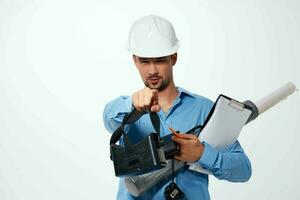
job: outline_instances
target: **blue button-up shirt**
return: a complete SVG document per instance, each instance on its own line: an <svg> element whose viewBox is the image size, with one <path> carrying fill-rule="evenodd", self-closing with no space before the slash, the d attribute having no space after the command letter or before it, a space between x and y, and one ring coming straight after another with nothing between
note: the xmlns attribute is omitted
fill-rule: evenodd
<svg viewBox="0 0 300 200"><path fill-rule="evenodd" d="M172 106L165 114L161 109L158 113L161 122L160 133L162 137L171 133L167 127L171 127L181 132L185 132L197 125L202 125L213 105L212 101L202 96L193 94L183 89L178 87L178 96L174 101ZM251 177L251 164L237 140L233 145L221 152L213 148L208 144L204 142L204 150L202 156L197 162L205 169L211 172L215 177L233 182L245 182ZM208 189L208 175L198 172L190 170L183 170L175 176L175 182L185 194L185 198L191 200L210 200ZM108 131L112 133L119 127L125 114L132 110L132 100L130 96L120 96L120 97L108 103L104 110L103 117L105 126ZM163 181L154 186L137 197L132 196L127 190L124 183L124 179L120 178L118 194L116 199L143 199L147 200L151 199L160 200L164 199L164 189L171 181L171 179ZM132 142L137 143L150 133L155 131L150 120L149 115L143 115L140 119L128 128L127 132Z"/></svg>

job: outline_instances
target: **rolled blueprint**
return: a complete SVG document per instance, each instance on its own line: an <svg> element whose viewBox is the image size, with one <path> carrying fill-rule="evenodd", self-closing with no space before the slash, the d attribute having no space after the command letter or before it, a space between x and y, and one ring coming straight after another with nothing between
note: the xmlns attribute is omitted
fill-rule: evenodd
<svg viewBox="0 0 300 200"><path fill-rule="evenodd" d="M172 174L172 163L169 159L169 162L167 166L161 169L154 172L149 173L137 176L136 176L125 178L125 184L129 192L136 197L153 186L157 183L165 179L169 178ZM184 162L174 160L174 169L175 173L177 171L185 165Z"/></svg>
<svg viewBox="0 0 300 200"><path fill-rule="evenodd" d="M281 101L286 98L290 95L296 90L296 86L293 83L289 82L271 93L263 98L256 102L255 103L256 106L259 112L259 116L261 114Z"/></svg>

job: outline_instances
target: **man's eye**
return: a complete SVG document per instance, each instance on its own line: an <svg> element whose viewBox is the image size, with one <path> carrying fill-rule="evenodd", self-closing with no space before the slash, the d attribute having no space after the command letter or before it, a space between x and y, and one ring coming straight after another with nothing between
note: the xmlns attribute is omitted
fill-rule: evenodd
<svg viewBox="0 0 300 200"><path fill-rule="evenodd" d="M141 63L145 64L149 62L147 61L141 61Z"/></svg>

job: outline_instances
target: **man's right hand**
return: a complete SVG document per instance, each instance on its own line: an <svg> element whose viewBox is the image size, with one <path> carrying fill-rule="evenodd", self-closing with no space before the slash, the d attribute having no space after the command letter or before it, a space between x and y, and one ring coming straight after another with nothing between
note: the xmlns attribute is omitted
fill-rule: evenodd
<svg viewBox="0 0 300 200"><path fill-rule="evenodd" d="M159 112L159 111L161 108L158 102L158 90L154 89L151 89L147 87L145 87L145 88L134 93L133 92L132 98L133 106L139 111L144 111Z"/></svg>

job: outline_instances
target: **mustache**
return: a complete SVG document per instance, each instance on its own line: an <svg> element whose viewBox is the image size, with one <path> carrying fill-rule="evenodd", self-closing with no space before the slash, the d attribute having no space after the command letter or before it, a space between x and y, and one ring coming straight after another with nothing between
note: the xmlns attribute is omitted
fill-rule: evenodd
<svg viewBox="0 0 300 200"><path fill-rule="evenodd" d="M159 75L151 75L146 78L148 79L158 79L162 77Z"/></svg>

